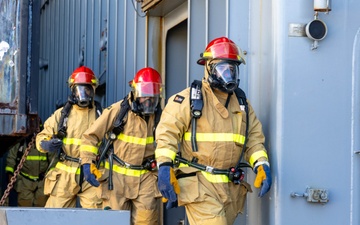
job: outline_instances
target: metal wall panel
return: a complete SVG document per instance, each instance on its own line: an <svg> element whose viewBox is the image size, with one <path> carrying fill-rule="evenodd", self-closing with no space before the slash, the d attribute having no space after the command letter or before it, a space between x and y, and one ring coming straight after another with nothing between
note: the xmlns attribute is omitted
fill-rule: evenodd
<svg viewBox="0 0 360 225"><path fill-rule="evenodd" d="M207 13L207 8L206 6L207 0L199 0L197 1L189 1L189 8L188 6L189 14L189 27L188 25L189 33L189 47L188 51L189 51L188 63L189 67L188 80L188 86L195 79L201 79L204 73L204 69L196 63L200 56L200 53L204 51L208 41L208 27L206 23L208 14Z"/></svg>
<svg viewBox="0 0 360 225"><path fill-rule="evenodd" d="M353 209L351 191L359 192L359 184L351 187L351 159L353 155L351 147L351 103L352 83L351 76L353 68L351 64L354 36L360 24L347 23L356 17L355 13L360 7L359 2L349 1L333 1L332 10L328 15L322 13L318 16L328 25L328 36L319 43L319 49L311 50L312 41L306 37L292 37L288 35L290 23L307 23L314 19L313 1L285 1L281 0L272 2L272 22L263 25L272 27L271 32L273 43L266 44L265 39L251 44L253 49L257 45L262 45L264 49L270 44L272 48L272 63L267 66L261 66L261 71L257 69L259 78L256 83L250 80L251 90L255 90L255 85L262 87L257 96L252 97L260 107L261 121L268 121L268 125L264 127L268 138L267 142L271 151L271 159L274 178L274 185L270 194L264 202L267 206L269 220L263 219L262 223L280 224L359 224L359 220L355 221L351 217ZM329 202L325 204L307 202L305 197L290 197L291 192L295 192L300 195L304 194L307 187L316 188L323 188L329 191ZM249 74L254 71L260 61L252 61L252 69ZM266 39L269 33L253 33L253 38L263 34ZM335 53L339 57L333 62L332 57ZM264 58L267 51L259 49ZM259 5L263 13L266 8ZM250 11L251 15L256 15L256 11ZM250 23L250 28L258 25ZM271 82L267 83L269 75ZM260 103L265 102L265 107ZM264 112L269 112L268 117ZM265 21L259 19L259 23Z"/></svg>
<svg viewBox="0 0 360 225"><path fill-rule="evenodd" d="M350 177L350 219L351 223L355 224L360 221L360 217L359 213L357 213L360 209L360 192L359 193L360 179L359 173L360 169L360 132L360 101L360 27L358 27L356 33L354 37L352 55L352 81L351 114L351 138L350 159L350 169L349 173Z"/></svg>
<svg viewBox="0 0 360 225"><path fill-rule="evenodd" d="M263 124L264 132L267 138L266 145L270 154L274 178L274 184L270 193L261 200L256 197L256 192L248 196L247 224L359 224L359 218L353 211L359 209L359 204L354 204L359 188L359 180L355 171L359 166L358 157L353 155L357 147L351 147L351 143L358 143L358 135L353 135L354 141L350 139L351 115L358 115L359 111L351 108L351 90L359 91L351 86L357 82L351 82L351 73L356 74L350 63L359 61L357 57L351 59L351 52L358 52L352 46L357 37L353 37L360 25L352 23L348 25L346 21L356 21L355 10L360 8L359 4L352 1L336 2L332 5L333 10L326 16L323 12L319 15L329 26L328 35L321 43L317 50L311 50L312 41L306 37L292 37L288 35L290 23L306 23L314 19L313 2L293 1L251 1L250 3L230 1L222 2L230 6L237 3L238 7L229 7L229 13L218 2L208 1L190 1L189 53L190 81L194 79L193 74L202 74L201 70L193 64L207 42L224 31L223 27L228 27L225 17L229 16L229 37L239 44L247 53L247 65L243 66L245 78L240 85L245 89L254 108ZM292 192L303 194L307 186L329 190L332 195L328 204L308 203L305 198L290 198ZM335 53L341 57L334 61L330 57ZM254 177L249 170L248 180L252 181ZM338 127L341 132L335 132L334 127ZM343 165L340 169L334 164ZM334 102L339 102L334 108Z"/></svg>
<svg viewBox="0 0 360 225"><path fill-rule="evenodd" d="M36 66L32 66L32 62L36 60L37 54L33 52L33 48L37 48L38 40L33 40L33 31L39 27L35 24L39 16L32 14L37 12L37 2L29 1L16 1L2 0L0 3L0 99L0 141L2 144L0 151L0 156L6 151L8 147L29 133L34 131L37 126L33 123L37 113L37 86L37 73L33 73Z"/></svg>
<svg viewBox="0 0 360 225"><path fill-rule="evenodd" d="M65 102L70 92L67 84L67 80L73 70L82 64L91 68L100 80L102 87L97 98L105 107L119 100L130 90L128 83L133 77L137 70L145 66L144 48L145 38L144 32L146 19L140 16L142 13L139 4L128 1L102 0L49 0L43 2L41 10L41 20L40 57L46 66L41 68L39 85L40 115L46 119L55 109L56 104Z"/></svg>

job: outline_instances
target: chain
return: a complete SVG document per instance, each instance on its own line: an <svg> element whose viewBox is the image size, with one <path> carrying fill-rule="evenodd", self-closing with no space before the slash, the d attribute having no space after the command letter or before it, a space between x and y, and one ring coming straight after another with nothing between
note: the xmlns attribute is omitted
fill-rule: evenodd
<svg viewBox="0 0 360 225"><path fill-rule="evenodd" d="M34 145L34 144L36 137L36 133L32 138L25 151L18 165L16 170L15 170L14 174L11 178L6 190L5 190L3 195L0 201L0 206L3 206L5 202L5 201L9 195L11 190L13 187L19 173L22 168L24 163L26 160L28 153L29 155L30 150Z"/></svg>

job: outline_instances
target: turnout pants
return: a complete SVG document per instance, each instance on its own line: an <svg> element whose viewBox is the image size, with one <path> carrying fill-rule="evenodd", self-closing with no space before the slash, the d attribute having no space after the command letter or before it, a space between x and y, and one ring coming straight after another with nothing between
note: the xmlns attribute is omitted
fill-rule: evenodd
<svg viewBox="0 0 360 225"><path fill-rule="evenodd" d="M178 179L180 189L180 193L178 196L178 202L179 206L183 205L185 207L187 216L191 225L232 225L234 222L238 214L243 212L243 210L246 199L247 192L252 192L250 185L242 180L242 184L236 185L231 182L229 183L213 183L209 181L198 171L195 176L186 177Z"/></svg>

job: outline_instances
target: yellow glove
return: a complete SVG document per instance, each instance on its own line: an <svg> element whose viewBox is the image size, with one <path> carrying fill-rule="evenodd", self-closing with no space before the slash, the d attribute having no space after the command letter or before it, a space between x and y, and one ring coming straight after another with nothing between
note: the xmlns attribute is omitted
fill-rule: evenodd
<svg viewBox="0 0 360 225"><path fill-rule="evenodd" d="M257 169L257 173L256 177L254 181L254 185L256 188L260 188L263 180L266 178L266 175L264 171L262 166L259 166Z"/></svg>
<svg viewBox="0 0 360 225"><path fill-rule="evenodd" d="M254 182L254 186L257 188L261 188L259 193L259 197L261 197L265 195L270 189L272 184L272 179L271 175L270 168L267 164L261 164L263 165L259 165L256 169L255 167L255 173L257 174Z"/></svg>
<svg viewBox="0 0 360 225"><path fill-rule="evenodd" d="M178 183L178 181L175 175L174 170L170 170L170 182L174 188L175 193L178 194L180 193L180 187Z"/></svg>
<svg viewBox="0 0 360 225"><path fill-rule="evenodd" d="M90 167L90 172L95 175L97 179L101 177L102 175L100 171L96 168L95 164L91 164Z"/></svg>
<svg viewBox="0 0 360 225"><path fill-rule="evenodd" d="M178 194L180 193L180 186L179 188L178 180L177 180L173 170L171 168L170 173L170 184L173 186L174 190L175 193ZM163 197L162 200L163 203L165 203L169 200L167 198Z"/></svg>
<svg viewBox="0 0 360 225"><path fill-rule="evenodd" d="M99 172L94 164L92 164L87 163L82 165L83 169L84 179L90 184L95 187L98 187L100 185L99 181L96 180L97 177L101 177L101 175L100 170Z"/></svg>

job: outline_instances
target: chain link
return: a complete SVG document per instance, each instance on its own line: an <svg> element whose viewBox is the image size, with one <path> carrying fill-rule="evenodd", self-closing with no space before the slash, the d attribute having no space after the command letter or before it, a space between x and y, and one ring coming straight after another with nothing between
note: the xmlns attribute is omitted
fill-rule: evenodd
<svg viewBox="0 0 360 225"><path fill-rule="evenodd" d="M6 190L5 190L3 195L0 201L0 206L3 206L5 202L5 201L9 195L11 190L13 187L19 173L22 168L25 161L30 151L30 150L34 145L36 137L36 133L35 133L32 138L27 147L17 167L18 168L14 171L14 175L11 178Z"/></svg>

